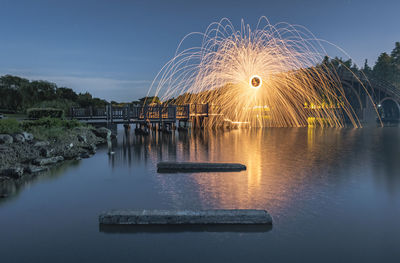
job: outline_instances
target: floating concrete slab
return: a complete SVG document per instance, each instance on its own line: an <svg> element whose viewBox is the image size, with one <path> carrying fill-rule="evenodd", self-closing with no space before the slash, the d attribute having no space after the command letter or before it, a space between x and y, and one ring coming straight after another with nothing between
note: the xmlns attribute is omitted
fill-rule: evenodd
<svg viewBox="0 0 400 263"><path fill-rule="evenodd" d="M189 225L211 225L215 224L246 225L263 224L272 225L272 218L266 210L244 209L234 209L232 210L118 210L102 213L99 217L99 224L118 225Z"/></svg>
<svg viewBox="0 0 400 263"><path fill-rule="evenodd" d="M216 171L221 172L237 171L246 170L246 166L242 164L236 163L212 163L190 162L159 162L157 165L157 170L159 173L178 172L212 172Z"/></svg>

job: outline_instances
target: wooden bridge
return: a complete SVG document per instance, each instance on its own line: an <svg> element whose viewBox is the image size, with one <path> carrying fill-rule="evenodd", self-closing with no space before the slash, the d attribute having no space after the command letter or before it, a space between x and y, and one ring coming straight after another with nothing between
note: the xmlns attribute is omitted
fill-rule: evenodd
<svg viewBox="0 0 400 263"><path fill-rule="evenodd" d="M182 122L186 124L193 119L202 119L208 116L208 104L166 105L139 105L129 104L119 107L108 104L107 106L98 108L93 107L81 108L71 108L69 116L70 118L93 124L155 124L173 126L178 122L179 125Z"/></svg>

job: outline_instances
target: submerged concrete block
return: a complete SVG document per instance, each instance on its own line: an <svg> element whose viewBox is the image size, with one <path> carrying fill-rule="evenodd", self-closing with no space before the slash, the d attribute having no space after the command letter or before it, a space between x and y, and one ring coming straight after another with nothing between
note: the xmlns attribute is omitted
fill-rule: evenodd
<svg viewBox="0 0 400 263"><path fill-rule="evenodd" d="M99 224L120 225L127 225L131 224L136 225L162 225L166 224L177 225L196 224L194 225L211 224L244 224L248 225L255 224L272 224L272 218L266 210L244 209L235 209L231 210L116 210L102 213L99 217Z"/></svg>
<svg viewBox="0 0 400 263"><path fill-rule="evenodd" d="M157 171L160 172L201 172L224 171L237 171L246 170L246 166L242 164L236 163L211 163L191 162L159 162L157 165Z"/></svg>

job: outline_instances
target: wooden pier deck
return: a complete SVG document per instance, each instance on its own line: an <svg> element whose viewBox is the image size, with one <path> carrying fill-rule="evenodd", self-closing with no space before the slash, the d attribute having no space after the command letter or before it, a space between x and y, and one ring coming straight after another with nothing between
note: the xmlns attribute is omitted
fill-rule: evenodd
<svg viewBox="0 0 400 263"><path fill-rule="evenodd" d="M136 105L130 104L120 107L113 106L110 104L105 107L97 108L92 107L84 108L71 108L69 116L72 119L76 119L80 121L95 124L154 124L154 123L171 125L180 122L189 122L193 118L203 118L208 117L208 104L174 105Z"/></svg>

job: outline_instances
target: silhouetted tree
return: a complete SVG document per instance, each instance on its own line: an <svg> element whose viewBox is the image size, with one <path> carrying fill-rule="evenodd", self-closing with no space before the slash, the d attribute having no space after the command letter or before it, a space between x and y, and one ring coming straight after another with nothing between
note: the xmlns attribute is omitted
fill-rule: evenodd
<svg viewBox="0 0 400 263"><path fill-rule="evenodd" d="M370 76L372 73L372 68L368 65L368 61L369 60L365 59L364 65L362 69L361 69L364 73L365 75Z"/></svg>
<svg viewBox="0 0 400 263"><path fill-rule="evenodd" d="M393 66L393 84L400 88L400 42L396 42L395 44L395 48L392 50L391 55L392 62Z"/></svg>
<svg viewBox="0 0 400 263"><path fill-rule="evenodd" d="M392 57L390 56L385 52L379 56L373 69L373 73L374 77L391 82L393 81L393 70Z"/></svg>

